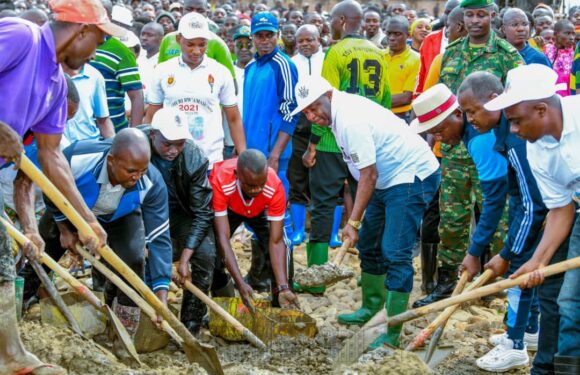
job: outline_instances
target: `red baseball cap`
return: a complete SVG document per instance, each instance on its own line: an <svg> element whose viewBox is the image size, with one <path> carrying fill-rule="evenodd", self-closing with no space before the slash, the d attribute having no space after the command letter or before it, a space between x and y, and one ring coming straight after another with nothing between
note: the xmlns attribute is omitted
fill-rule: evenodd
<svg viewBox="0 0 580 375"><path fill-rule="evenodd" d="M91 24L95 25L107 34L117 37L122 37L128 32L125 29L112 23L108 17L105 9L100 0L49 0L50 7L54 13L54 19L58 21L82 24Z"/></svg>

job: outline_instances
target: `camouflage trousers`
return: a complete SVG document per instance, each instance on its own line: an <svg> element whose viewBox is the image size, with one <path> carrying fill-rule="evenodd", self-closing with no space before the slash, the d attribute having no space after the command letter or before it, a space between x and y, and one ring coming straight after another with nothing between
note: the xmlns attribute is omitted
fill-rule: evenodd
<svg viewBox="0 0 580 375"><path fill-rule="evenodd" d="M439 228L440 242L438 250L438 258L443 268L457 270L465 257L469 243L470 234L472 230L473 216L475 212L480 212L482 205L482 191L475 165L471 159L456 158L451 155L444 155L441 162L442 170L442 177L440 189L440 221ZM507 206L490 245L492 255L499 253L503 246L503 240L507 232Z"/></svg>
<svg viewBox="0 0 580 375"><path fill-rule="evenodd" d="M6 228L0 222L0 283L7 282L13 282L15 278L15 267L14 258L12 252L12 244L11 240L6 231ZM1 191L0 193L0 215L3 215L4 209L4 203Z"/></svg>

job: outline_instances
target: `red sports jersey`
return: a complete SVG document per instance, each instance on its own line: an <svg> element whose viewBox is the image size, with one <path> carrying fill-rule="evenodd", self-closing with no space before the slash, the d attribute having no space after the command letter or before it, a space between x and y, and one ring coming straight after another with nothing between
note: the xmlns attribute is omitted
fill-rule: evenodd
<svg viewBox="0 0 580 375"><path fill-rule="evenodd" d="M227 216L228 209L242 216L249 218L256 217L267 209L267 218L271 221L279 221L284 219L286 204L284 187L273 169L268 168L268 174L266 183L263 189L259 195L249 200L244 199L235 171L237 166L237 158L221 161L214 164L210 177L210 181L213 191L213 197L212 204L215 212L215 216Z"/></svg>

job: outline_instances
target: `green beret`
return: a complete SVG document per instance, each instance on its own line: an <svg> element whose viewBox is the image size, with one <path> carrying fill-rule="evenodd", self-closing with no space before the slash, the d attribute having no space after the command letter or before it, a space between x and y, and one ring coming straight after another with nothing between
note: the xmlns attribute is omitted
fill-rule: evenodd
<svg viewBox="0 0 580 375"><path fill-rule="evenodd" d="M495 4L493 0L462 0L460 4L461 9L462 8L468 8L472 9L477 8L486 8L491 6Z"/></svg>

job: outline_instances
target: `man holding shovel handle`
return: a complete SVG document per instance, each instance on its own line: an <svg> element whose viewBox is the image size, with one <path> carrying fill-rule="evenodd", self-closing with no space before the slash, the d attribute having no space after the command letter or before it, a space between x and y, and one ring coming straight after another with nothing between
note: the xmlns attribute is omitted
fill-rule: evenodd
<svg viewBox="0 0 580 375"><path fill-rule="evenodd" d="M16 18L8 18L0 21L0 83L3 88L0 92L0 167L9 162L19 164L23 148L22 137L29 132L35 133L38 146L38 155L45 174L62 191L91 227L97 236L98 241L84 236L79 237L82 243L94 251L106 242L106 233L86 205L74 184L72 174L59 148L66 120L66 85L64 75L58 63L65 61L70 67L79 68L91 59L97 46L104 41L105 35L124 36L124 31L110 22L100 1L94 0L68 1L54 0L48 2L54 13L54 20L39 28ZM25 349L20 339L16 319L14 297L14 285L15 271L10 244L4 227L0 224L0 319L3 323L0 329L0 374L66 374L65 370L59 367L45 364ZM42 253L45 244L39 236L31 204L16 201L17 210L27 236ZM25 189L32 189L32 183L22 184ZM37 257L29 247L26 255ZM32 71L37 72L34 77L29 76ZM18 194L26 198L32 194ZM4 207L0 196L0 208Z"/></svg>

